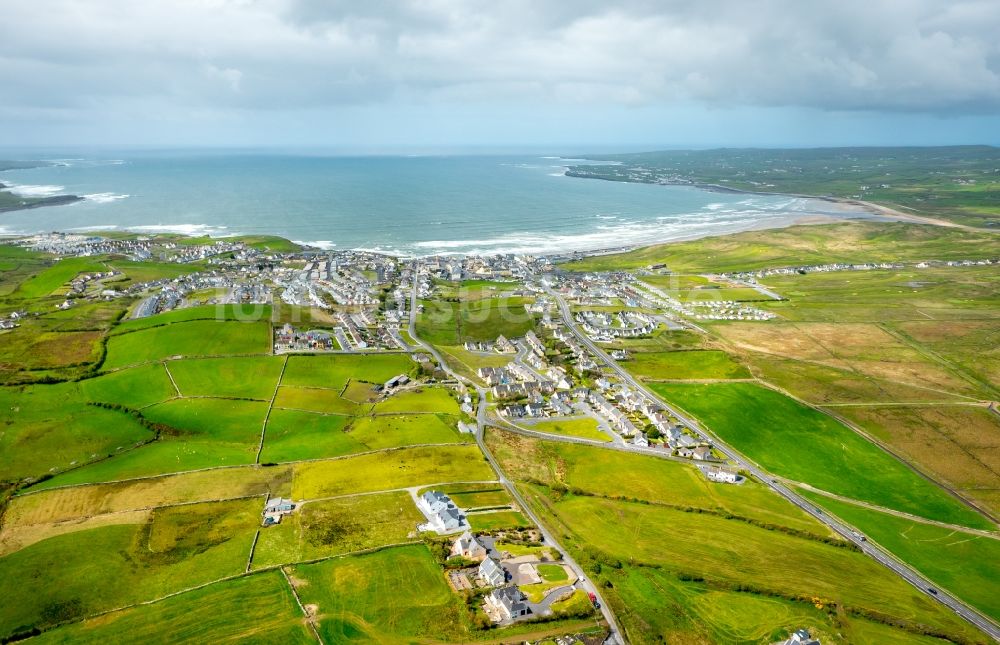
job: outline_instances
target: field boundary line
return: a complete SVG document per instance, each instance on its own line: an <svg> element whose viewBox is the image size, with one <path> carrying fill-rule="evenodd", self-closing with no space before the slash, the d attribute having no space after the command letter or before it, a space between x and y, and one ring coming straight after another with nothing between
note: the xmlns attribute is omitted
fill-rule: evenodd
<svg viewBox="0 0 1000 645"><path fill-rule="evenodd" d="M184 396L183 395L180 390L167 364L167 361L161 361L160 363L163 367L175 391L176 398L180 398Z"/></svg>
<svg viewBox="0 0 1000 645"><path fill-rule="evenodd" d="M312 633L320 645L325 645L323 640L316 627L315 622L303 604L292 581L285 568L281 566L280 571L290 590Z"/></svg>
<svg viewBox="0 0 1000 645"><path fill-rule="evenodd" d="M268 404L268 408L263 421L259 444L255 459L255 464L259 464L262 451L264 446L264 442L266 433L266 429L273 406L289 359L286 355L283 360L282 367L280 372L271 397Z"/></svg>

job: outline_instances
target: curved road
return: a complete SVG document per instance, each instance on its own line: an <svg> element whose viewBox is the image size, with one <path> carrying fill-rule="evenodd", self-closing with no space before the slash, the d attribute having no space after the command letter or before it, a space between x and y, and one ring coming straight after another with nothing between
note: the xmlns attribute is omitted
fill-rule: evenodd
<svg viewBox="0 0 1000 645"><path fill-rule="evenodd" d="M585 574L582 568L557 541L535 514L499 466L483 439L485 427L488 423L486 410L487 406L486 389L471 382L466 378L452 370L433 346L418 337L415 328L418 299L417 283L418 277L416 267L414 266L414 280L411 298L411 306L408 332L412 339L434 357L444 371L464 386L474 387L478 394L476 442L490 465L497 474L499 481L511 494L523 511L538 527L546 543L559 551L563 556L563 562L571 567L578 577L577 585L597 598L601 612L608 626L609 634L606 644L623 645L625 641L615 617L597 588Z"/></svg>
<svg viewBox="0 0 1000 645"><path fill-rule="evenodd" d="M568 304L563 297L550 288L546 288L546 292L555 299L559 306L565 324L590 351L612 369L617 375L693 430L710 440L717 450L783 497L858 547L862 551L930 597L940 602L959 616L1000 642L1000 626L977 610L943 590L919 573L883 549L862 538L852 527L825 513L732 448L720 441L718 437L700 427L696 421L687 417L663 402L609 356L574 325Z"/></svg>

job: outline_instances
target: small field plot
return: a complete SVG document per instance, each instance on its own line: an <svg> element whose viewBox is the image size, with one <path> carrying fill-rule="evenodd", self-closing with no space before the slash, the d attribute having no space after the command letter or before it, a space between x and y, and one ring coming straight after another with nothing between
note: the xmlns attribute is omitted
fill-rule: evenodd
<svg viewBox="0 0 1000 645"><path fill-rule="evenodd" d="M299 387L282 385L278 390L274 403L274 407L292 410L301 410L327 414L352 415L367 413L370 409L371 405L361 405L341 397L336 389L331 389L312 387Z"/></svg>
<svg viewBox="0 0 1000 645"><path fill-rule="evenodd" d="M144 410L144 416L153 422L163 424L179 431L170 438L181 440L208 441L237 444L241 445L252 444L256 448L268 406L265 402L206 398L207 399L177 399L160 404Z"/></svg>
<svg viewBox="0 0 1000 645"><path fill-rule="evenodd" d="M341 391L351 379L377 384L381 384L399 374L409 374L416 364L405 354L380 354L358 355L343 354L334 356L326 355L294 355L289 357L282 383L289 386L320 387Z"/></svg>
<svg viewBox="0 0 1000 645"><path fill-rule="evenodd" d="M648 380L729 379L749 378L751 376L748 370L724 352L715 350L696 350L692 351L657 352L634 352L622 365L633 374Z"/></svg>
<svg viewBox="0 0 1000 645"><path fill-rule="evenodd" d="M75 643L100 645L125 642L214 643L234 641L273 642L300 644L315 643L315 639L305 623L288 584L280 572L275 571L217 583L152 604L119 611L97 618L61 627L45 633L33 640L42 644Z"/></svg>
<svg viewBox="0 0 1000 645"><path fill-rule="evenodd" d="M807 497L845 521L944 588L996 620L1000 618L1000 598L995 592L996 581L1000 578L1000 540L909 520L904 518L860 507L803 491Z"/></svg>
<svg viewBox="0 0 1000 645"><path fill-rule="evenodd" d="M275 390L284 361L283 357L257 357L214 358L194 359L167 362L167 366L183 396L199 396L245 398L264 400L270 400Z"/></svg>
<svg viewBox="0 0 1000 645"><path fill-rule="evenodd" d="M193 321L158 327L114 336L109 339L104 369L112 369L157 360L176 355L189 356L231 355L236 354L263 354L269 350L269 324L264 322L245 323L212 321Z"/></svg>
<svg viewBox="0 0 1000 645"><path fill-rule="evenodd" d="M62 259L20 284L14 295L19 297L33 299L53 295L59 295L64 292L61 288L81 273L105 272L109 270L105 264L88 257Z"/></svg>
<svg viewBox="0 0 1000 645"><path fill-rule="evenodd" d="M594 418L586 417L584 418L560 419L544 421L533 423L519 422L520 426L533 431L566 436L571 436L605 442L613 441L610 435L600 430L598 422Z"/></svg>
<svg viewBox="0 0 1000 645"><path fill-rule="evenodd" d="M365 451L369 448L345 431L352 418L346 416L317 414L295 410L273 409L269 417L261 459L262 463L284 462L341 456Z"/></svg>
<svg viewBox="0 0 1000 645"><path fill-rule="evenodd" d="M422 387L415 389L406 390L391 395L386 399L376 404L373 409L373 414L410 413L436 413L456 415L460 414L459 405L449 389L441 387Z"/></svg>
<svg viewBox="0 0 1000 645"><path fill-rule="evenodd" d="M423 414L411 415L388 415L360 417L353 420L347 431L352 439L372 450L420 444L457 443L471 440L468 435L460 435L456 429L457 418L446 415Z"/></svg>
<svg viewBox="0 0 1000 645"><path fill-rule="evenodd" d="M386 549L375 553L336 559L316 564L300 565L290 569L303 603L316 609L322 638L326 643L371 642L399 643L425 639L456 641L463 640L463 617L457 595L452 593L439 566L423 544Z"/></svg>
<svg viewBox="0 0 1000 645"><path fill-rule="evenodd" d="M517 511L486 511L488 512L475 513L468 515L468 520L473 530L477 531L486 532L513 529L531 528L535 525L522 513Z"/></svg>
<svg viewBox="0 0 1000 645"><path fill-rule="evenodd" d="M775 474L831 492L936 520L989 529L993 526L982 516L962 505L943 490L922 478L893 457L834 419L777 392L750 383L714 384L676 384L656 383L652 388L667 400L682 407L697 417L728 443Z"/></svg>
<svg viewBox="0 0 1000 645"><path fill-rule="evenodd" d="M292 497L296 499L314 499L351 493L386 490L448 482L493 481L496 477L475 445L457 445L407 448L379 453L326 461L302 463L294 466Z"/></svg>
<svg viewBox="0 0 1000 645"><path fill-rule="evenodd" d="M0 633L5 637L16 631L81 619L90 614L157 597L244 571L251 542L259 521L261 500L204 504L155 510L145 524L109 526L51 538L0 558L0 574L8 585L19 590L19 602L0 604Z"/></svg>
<svg viewBox="0 0 1000 645"><path fill-rule="evenodd" d="M448 494L456 505L466 510L476 508L498 507L510 505L513 500L507 491L499 483L467 484L458 483L432 487L427 489L418 491L418 494L422 494L427 490L436 490Z"/></svg>
<svg viewBox="0 0 1000 645"><path fill-rule="evenodd" d="M13 481L31 477L35 478L76 467L131 447L137 443L153 439L153 433L131 416L120 412L87 405L80 399L74 383L0 388L0 481Z"/></svg>
<svg viewBox="0 0 1000 645"><path fill-rule="evenodd" d="M134 409L139 409L178 396L163 365L160 362L105 374L101 376L80 381L80 390L83 396L90 401L119 404Z"/></svg>
<svg viewBox="0 0 1000 645"><path fill-rule="evenodd" d="M426 521L406 491L371 495L365 495L301 504L295 512L284 517L280 525L268 527L261 532L254 555L253 567L259 568L271 565L304 561L412 540L416 539L416 527Z"/></svg>
<svg viewBox="0 0 1000 645"><path fill-rule="evenodd" d="M985 408L941 405L937 406L864 406L831 408L890 446L893 451L903 456L961 493L996 513L1000 512L1000 418Z"/></svg>
<svg viewBox="0 0 1000 645"><path fill-rule="evenodd" d="M864 554L811 538L805 538L731 519L650 505L569 495L554 499L545 488L530 487L530 498L549 514L555 531L568 535L562 545L574 553L581 548L607 562L620 562L623 571L632 569L635 563L662 567L663 574L673 574L676 579L703 578L718 589L740 589L739 584L768 592L760 596L816 599L816 603L826 606L835 603L840 610L852 616L854 610L892 617L904 625L929 625L946 633L966 636L975 633L974 629ZM594 566L590 555L583 567ZM607 574L617 580L617 571Z"/></svg>

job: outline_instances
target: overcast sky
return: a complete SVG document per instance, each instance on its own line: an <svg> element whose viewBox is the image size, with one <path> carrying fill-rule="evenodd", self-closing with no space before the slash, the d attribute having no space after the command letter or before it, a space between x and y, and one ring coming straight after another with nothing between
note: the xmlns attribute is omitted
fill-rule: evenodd
<svg viewBox="0 0 1000 645"><path fill-rule="evenodd" d="M664 146L1000 143L1000 0L680 0L423 0L408 2L301 0L0 0L0 146L42 144L310 145L346 149L479 146L652 148Z"/></svg>

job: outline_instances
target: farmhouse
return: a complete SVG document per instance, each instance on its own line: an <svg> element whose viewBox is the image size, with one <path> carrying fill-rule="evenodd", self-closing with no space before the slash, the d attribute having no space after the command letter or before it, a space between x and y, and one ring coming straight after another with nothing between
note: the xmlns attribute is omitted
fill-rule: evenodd
<svg viewBox="0 0 1000 645"><path fill-rule="evenodd" d="M266 502L264 510L263 526L268 526L275 525L280 523L283 515L291 513L295 507L294 503L291 500L278 497L270 499Z"/></svg>
<svg viewBox="0 0 1000 645"><path fill-rule="evenodd" d="M454 541L451 551L451 556L459 556L474 560L480 560L486 557L487 553L485 548L471 532L467 530L459 537Z"/></svg>
<svg viewBox="0 0 1000 645"><path fill-rule="evenodd" d="M492 586L498 586L506 583L506 572L495 559L488 557L482 561L479 567L478 572L480 579L486 584Z"/></svg>
<svg viewBox="0 0 1000 645"><path fill-rule="evenodd" d="M404 374L400 374L387 381L384 385L384 389L388 390L394 388L398 386L404 385L409 381L409 377Z"/></svg>
<svg viewBox="0 0 1000 645"><path fill-rule="evenodd" d="M703 467L706 476L710 481L722 483L737 483L739 479L739 475L730 469L714 466L707 468Z"/></svg>
<svg viewBox="0 0 1000 645"><path fill-rule="evenodd" d="M495 622L501 622L505 620L510 620L525 616L529 613L529 609L524 600L524 594L515 586L496 588L486 597L486 609L488 613L495 617Z"/></svg>
<svg viewBox="0 0 1000 645"><path fill-rule="evenodd" d="M421 526L421 530L431 530L441 533L450 533L468 526L465 518L458 507L454 504L448 496L438 491L426 491L417 501L418 507L428 520L427 524Z"/></svg>
<svg viewBox="0 0 1000 645"><path fill-rule="evenodd" d="M820 641L812 637L810 633L806 628L797 630L787 639L774 644L775 645L820 645Z"/></svg>

